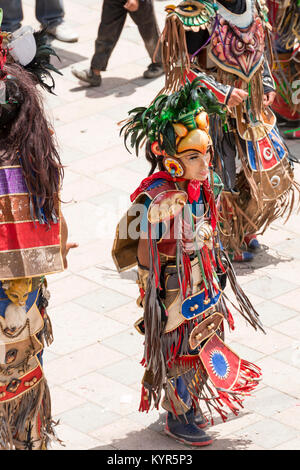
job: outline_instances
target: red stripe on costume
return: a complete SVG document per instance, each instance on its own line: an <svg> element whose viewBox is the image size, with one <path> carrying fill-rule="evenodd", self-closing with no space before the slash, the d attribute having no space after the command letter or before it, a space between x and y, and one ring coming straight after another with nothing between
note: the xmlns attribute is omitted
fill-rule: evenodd
<svg viewBox="0 0 300 470"><path fill-rule="evenodd" d="M187 74L185 71L184 77L188 79L191 83L194 79L198 78L207 88L213 92L219 102L219 103L224 104L227 96L209 82L204 80L197 76L197 74L192 71L189 71Z"/></svg>
<svg viewBox="0 0 300 470"><path fill-rule="evenodd" d="M60 245L60 224L50 224L50 230L47 224L42 225L37 223L34 226L33 222L23 222L25 223L7 224L2 224L0 227L0 251L5 251L47 246Z"/></svg>
<svg viewBox="0 0 300 470"><path fill-rule="evenodd" d="M5 402L9 400L14 399L20 394L29 390L35 386L43 377L43 373L40 364L38 366L20 379L20 384L16 383L16 387L15 391L9 391L6 386L0 388L0 402Z"/></svg>

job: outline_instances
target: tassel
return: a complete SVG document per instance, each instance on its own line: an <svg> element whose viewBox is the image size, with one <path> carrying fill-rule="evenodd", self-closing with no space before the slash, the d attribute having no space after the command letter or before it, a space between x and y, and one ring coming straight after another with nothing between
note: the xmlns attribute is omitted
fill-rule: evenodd
<svg viewBox="0 0 300 470"><path fill-rule="evenodd" d="M238 403L239 406L243 408L241 400L239 400L235 398L230 398L229 394L220 390L219 391L219 397L222 402L237 416L239 412L239 409L236 405L235 407L235 403Z"/></svg>
<svg viewBox="0 0 300 470"><path fill-rule="evenodd" d="M233 331L235 329L234 320L230 311L226 305L227 313L227 319L229 327L230 330Z"/></svg>
<svg viewBox="0 0 300 470"><path fill-rule="evenodd" d="M40 438L46 446L50 440L54 440L61 444L63 442L55 435L54 427L57 423L54 422L51 417L51 402L49 389L46 380L43 378L37 386L20 396L7 402L2 402L0 406L0 449L8 449L12 444L12 440L11 431L14 434L13 439L15 446L18 442L18 434L24 434L25 429L30 428L32 422L39 417L40 423ZM24 445L24 442L20 442L20 445Z"/></svg>
<svg viewBox="0 0 300 470"><path fill-rule="evenodd" d="M226 260L226 270L229 281L233 292L238 302L239 308L236 307L224 293L223 294L224 296L233 306L245 319L256 331L259 328L262 332L266 334L260 321L259 316L257 312L241 287L238 282L232 265L230 260L225 250L223 253Z"/></svg>
<svg viewBox="0 0 300 470"><path fill-rule="evenodd" d="M148 413L150 409L149 397L149 393L147 389L146 389L143 384L141 392L141 399L139 409L140 412L144 412L145 411Z"/></svg>
<svg viewBox="0 0 300 470"><path fill-rule="evenodd" d="M231 390L217 389L219 395L219 399L237 416L239 412L239 408L243 408L243 396L249 395L256 387L258 383L261 378L261 369L254 364L244 360L241 360L240 369L240 373L238 378L234 386Z"/></svg>

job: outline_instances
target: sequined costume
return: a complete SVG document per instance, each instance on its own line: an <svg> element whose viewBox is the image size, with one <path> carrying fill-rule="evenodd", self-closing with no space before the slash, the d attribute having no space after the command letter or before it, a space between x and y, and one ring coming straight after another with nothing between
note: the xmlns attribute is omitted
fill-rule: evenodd
<svg viewBox="0 0 300 470"><path fill-rule="evenodd" d="M220 221L221 237L225 248L232 252L235 260L251 259L253 254L243 250L249 249L256 234L264 232L270 224L280 216L289 215L294 203L294 193L299 191L297 183L294 181L292 165L289 153L278 131L275 117L270 108L263 105L264 95L274 91L275 87L265 53L265 44L271 44L270 33L271 26L268 21L266 5L264 1L248 0L220 1L184 0L176 6L172 5L166 7L167 15L165 28L161 37L164 63L166 70L166 90L175 90L183 80L193 80L196 76L214 93L220 103L228 104L234 89L242 89L248 93L248 98L241 104L231 107L225 126L218 117L211 120L211 134L215 149L214 166L224 184L224 190L222 196L222 217Z"/></svg>
<svg viewBox="0 0 300 470"><path fill-rule="evenodd" d="M225 421L227 414L224 405L237 414L242 402L242 394L250 392L257 384L260 377L260 370L253 364L241 359L225 345L223 331L223 320L227 321L230 329L234 327L233 318L226 303L227 297L224 291L227 275L236 297L240 312L255 329L262 328L257 313L238 284L230 260L222 249L217 228L218 215L217 202L223 186L218 175L211 170L201 179L186 180L186 157L208 163L212 151L207 111L213 113L221 111L214 96L196 80L173 94L159 96L149 108L137 108L130 113L132 118L124 125L125 143L130 137L131 147L138 149L142 140L146 139L146 157L152 164L152 172L158 163L160 171L150 174L131 196L132 206L118 225L113 251L113 257L118 270L122 271L138 264L139 305L144 309L144 316L136 324L137 329L145 335L145 345L142 363L146 369L143 381L140 411L148 411L152 404L159 408L164 390L162 405L168 412L166 433L186 443L193 445L207 445L212 441L196 426L198 413L202 413L206 406L209 412L215 410Z"/></svg>

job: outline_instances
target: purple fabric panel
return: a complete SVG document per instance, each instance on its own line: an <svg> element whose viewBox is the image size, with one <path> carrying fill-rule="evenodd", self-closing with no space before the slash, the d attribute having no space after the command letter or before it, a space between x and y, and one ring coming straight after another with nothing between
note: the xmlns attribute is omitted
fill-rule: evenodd
<svg viewBox="0 0 300 470"><path fill-rule="evenodd" d="M28 193L28 192L22 172L22 169L18 167L14 168L0 168L0 196L8 194Z"/></svg>

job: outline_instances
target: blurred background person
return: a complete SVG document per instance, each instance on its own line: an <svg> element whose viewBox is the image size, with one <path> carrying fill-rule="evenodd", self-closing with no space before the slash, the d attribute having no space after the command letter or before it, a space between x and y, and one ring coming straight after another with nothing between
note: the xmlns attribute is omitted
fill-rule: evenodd
<svg viewBox="0 0 300 470"><path fill-rule="evenodd" d="M78 41L78 35L64 20L65 10L64 12L63 0L36 0L35 5L36 17L43 27L47 26L47 32L59 40L65 42L74 42ZM23 17L22 0L0 0L0 6L3 10L3 19L1 29L5 31L13 32L20 28Z"/></svg>
<svg viewBox="0 0 300 470"><path fill-rule="evenodd" d="M158 51L155 64L153 58L160 34L158 25L156 19L152 0L103 0L103 6L101 20L98 31L98 36L95 43L95 52L91 62L90 70L77 70L75 67L71 72L79 79L88 83L92 86L101 86L101 71L105 71L111 54L119 39L128 13L137 26L151 60L151 62L147 69L143 74L144 78L155 78L161 76L164 72L161 61L160 51Z"/></svg>

